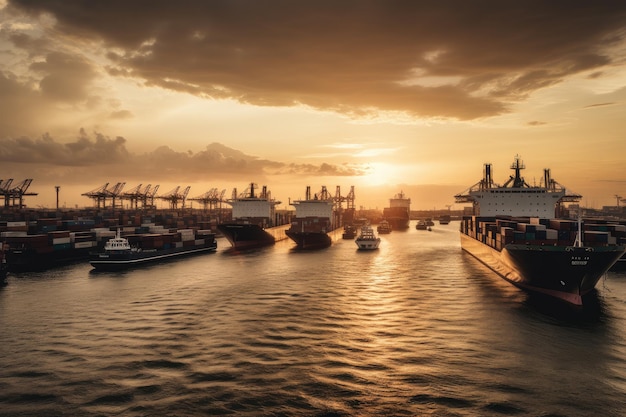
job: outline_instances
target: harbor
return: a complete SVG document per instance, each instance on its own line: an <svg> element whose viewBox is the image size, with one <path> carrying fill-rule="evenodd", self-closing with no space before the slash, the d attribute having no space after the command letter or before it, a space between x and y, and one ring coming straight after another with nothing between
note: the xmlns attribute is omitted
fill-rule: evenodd
<svg viewBox="0 0 626 417"><path fill-rule="evenodd" d="M409 229L381 236L382 243L377 251L359 251L353 240L338 239L329 247L318 251L298 252L289 239L271 246L241 253L233 251L224 237L217 237L218 252L119 272L95 272L87 262L43 271L11 274L1 291L0 400L5 415L245 415L331 415L354 416L397 415L591 415L617 416L626 406L626 306L626 275L622 272L609 272L587 305L580 311L561 310L494 277L492 271L460 249L459 220L420 234L412 220ZM593 375L581 371L581 366L594 369Z"/></svg>

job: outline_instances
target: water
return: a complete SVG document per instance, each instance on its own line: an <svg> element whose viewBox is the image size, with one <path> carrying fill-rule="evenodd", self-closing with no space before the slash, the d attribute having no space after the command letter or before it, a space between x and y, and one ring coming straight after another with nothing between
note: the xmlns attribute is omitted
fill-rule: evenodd
<svg viewBox="0 0 626 417"><path fill-rule="evenodd" d="M339 239L329 249L313 252L294 252L291 240L279 241L276 246L246 253L231 253L225 240L218 240L219 252L119 273L94 273L86 263L45 272L10 276L8 285L0 290L0 416L36 416L183 416L233 415L242 416L615 416L626 415L626 273L610 273L598 286L598 292L584 309L554 308L507 284L459 248L458 221L445 226L436 225L432 232L411 230L383 235L380 250L360 253L353 241Z"/></svg>

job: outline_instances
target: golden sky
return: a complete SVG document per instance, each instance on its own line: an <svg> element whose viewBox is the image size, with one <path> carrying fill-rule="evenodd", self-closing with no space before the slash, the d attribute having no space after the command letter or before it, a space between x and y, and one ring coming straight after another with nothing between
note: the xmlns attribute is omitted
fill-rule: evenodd
<svg viewBox="0 0 626 417"><path fill-rule="evenodd" d="M350 0L341 1L245 0L154 1L0 0L0 179L33 179L30 191L40 194L25 201L30 207L55 205L54 185L61 185L61 204L86 206L93 202L79 195L108 183L126 182L126 190L141 184L159 184L162 192L191 185L190 198L214 188L243 190L251 182L268 186L274 197L284 202L304 197L306 185L316 192L324 185L334 194L337 185L344 195L355 185L356 207L381 208L401 189L412 199L412 209L444 208L454 202L453 196L480 180L484 163L492 163L495 182L506 182L514 156L520 154L527 168L523 174L529 184L540 182L544 168L550 168L553 179L583 196L583 206L616 205L615 195L626 195L626 2L577 0L493 1L440 0L436 1Z"/></svg>

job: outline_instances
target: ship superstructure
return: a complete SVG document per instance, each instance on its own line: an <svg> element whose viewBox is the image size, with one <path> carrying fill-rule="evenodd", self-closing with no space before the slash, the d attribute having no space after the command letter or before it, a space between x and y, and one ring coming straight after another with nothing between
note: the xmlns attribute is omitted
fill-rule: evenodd
<svg viewBox="0 0 626 417"><path fill-rule="evenodd" d="M582 297L594 289L599 279L619 258L626 251L626 247L617 244L617 238L608 231L593 230L593 225L580 219L575 220L558 218L564 203L580 201L581 196L570 192L551 178L549 169L544 170L543 182L538 186L530 186L521 175L524 165L517 155L511 167L515 172L504 185L493 183L490 164L486 164L483 179L463 193L455 196L457 203L472 203L473 215L463 217L460 228L462 248L511 283L522 288L556 297L576 305L583 304Z"/></svg>

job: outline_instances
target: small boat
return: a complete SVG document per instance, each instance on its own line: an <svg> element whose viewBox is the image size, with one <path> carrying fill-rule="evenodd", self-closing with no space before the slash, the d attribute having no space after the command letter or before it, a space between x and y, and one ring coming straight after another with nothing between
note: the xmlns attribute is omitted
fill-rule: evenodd
<svg viewBox="0 0 626 417"><path fill-rule="evenodd" d="M435 224L433 220L431 219L433 218L426 218L425 220L426 226L434 226Z"/></svg>
<svg viewBox="0 0 626 417"><path fill-rule="evenodd" d="M343 239L354 239L356 236L356 228L352 225L346 225L345 224L344 229L342 236Z"/></svg>
<svg viewBox="0 0 626 417"><path fill-rule="evenodd" d="M354 242L357 244L359 250L373 250L378 249L381 240L380 237L376 236L372 227L368 225L363 225L359 235Z"/></svg>
<svg viewBox="0 0 626 417"><path fill-rule="evenodd" d="M441 215L439 219L439 224L441 225L445 225L449 224L451 220L451 216L449 215Z"/></svg>
<svg viewBox="0 0 626 417"><path fill-rule="evenodd" d="M377 227L377 232L380 234L386 234L391 233L392 229L391 224L386 220L382 220Z"/></svg>
<svg viewBox="0 0 626 417"><path fill-rule="evenodd" d="M427 230L428 228L428 226L424 220L418 220L418 222L416 225L416 229L419 230Z"/></svg>
<svg viewBox="0 0 626 417"><path fill-rule="evenodd" d="M144 247L132 246L128 238L122 237L118 229L115 237L108 240L105 244L103 252L92 253L90 257L90 263L95 269L104 270L120 270L146 264L184 256L216 251L217 245L214 234L207 231L201 233L186 229L177 233L182 236L180 241L174 241L167 245L163 244L163 235L153 234L138 236L138 242L144 243Z"/></svg>

